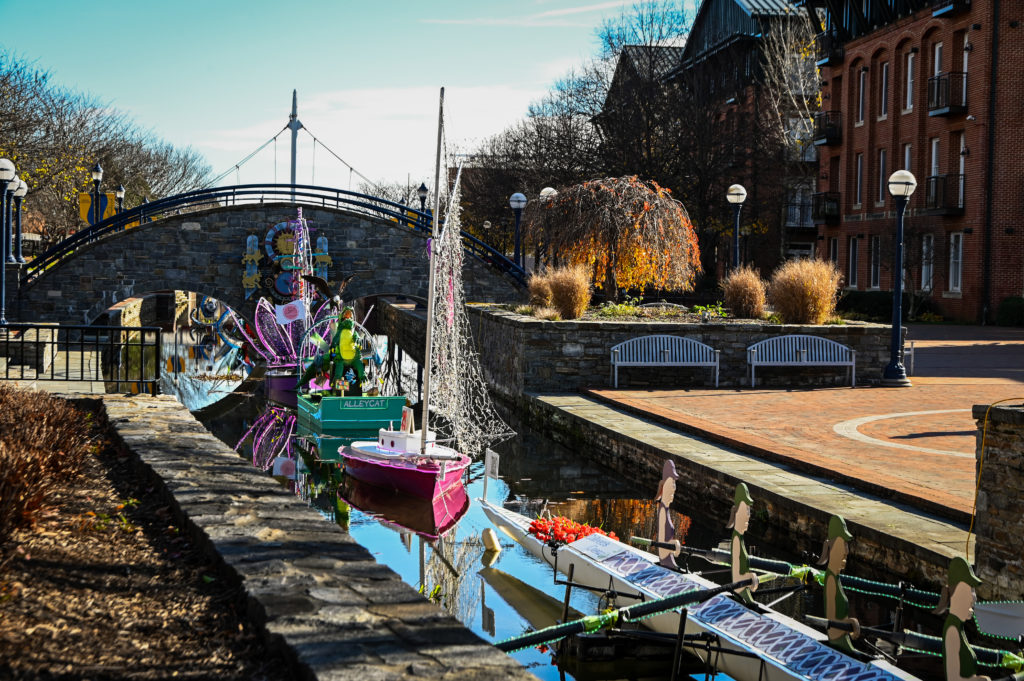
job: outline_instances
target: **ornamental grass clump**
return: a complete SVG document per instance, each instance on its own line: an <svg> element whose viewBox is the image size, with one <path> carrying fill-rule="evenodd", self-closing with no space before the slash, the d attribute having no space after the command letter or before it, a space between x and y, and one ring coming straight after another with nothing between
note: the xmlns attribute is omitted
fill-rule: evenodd
<svg viewBox="0 0 1024 681"><path fill-rule="evenodd" d="M39 392L22 391L0 383L0 545L6 542L16 529L33 525L61 485L79 474L93 447L91 419L64 400Z"/></svg>
<svg viewBox="0 0 1024 681"><path fill-rule="evenodd" d="M582 317L589 305L592 293L590 272L584 265L571 265L566 267L558 268L549 271L548 279L551 290L551 303L559 312L563 319L578 319Z"/></svg>
<svg viewBox="0 0 1024 681"><path fill-rule="evenodd" d="M535 273L530 276L527 282L530 304L538 308L550 306L552 301L552 292L548 274L549 273Z"/></svg>
<svg viewBox="0 0 1024 681"><path fill-rule="evenodd" d="M728 276L722 283L724 304L736 318L759 319L763 318L765 312L766 290L766 284L757 271L749 266L745 266L738 269Z"/></svg>
<svg viewBox="0 0 1024 681"><path fill-rule="evenodd" d="M841 275L834 263L822 260L797 259L786 262L775 271L768 288L768 300L785 323L810 324L821 324L833 317L838 299Z"/></svg>

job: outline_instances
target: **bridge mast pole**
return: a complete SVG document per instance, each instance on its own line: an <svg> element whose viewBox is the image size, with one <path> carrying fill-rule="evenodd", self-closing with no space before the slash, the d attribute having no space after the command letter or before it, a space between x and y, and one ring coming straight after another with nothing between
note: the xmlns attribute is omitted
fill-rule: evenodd
<svg viewBox="0 0 1024 681"><path fill-rule="evenodd" d="M297 141L297 134L299 129L304 127L297 118L297 91L293 89L293 97L292 108L287 127L291 130L291 153L290 176L292 188L292 201L295 202L296 171Z"/></svg>

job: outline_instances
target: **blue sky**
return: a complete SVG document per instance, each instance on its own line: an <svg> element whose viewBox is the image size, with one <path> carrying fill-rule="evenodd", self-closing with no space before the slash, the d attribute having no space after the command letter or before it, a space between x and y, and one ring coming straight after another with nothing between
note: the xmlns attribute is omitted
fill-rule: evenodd
<svg viewBox="0 0 1024 681"><path fill-rule="evenodd" d="M55 82L93 94L177 146L191 145L205 155L216 174L226 170L286 125L293 89L298 89L300 121L339 156L374 181L432 183L438 89L445 86L447 131L450 142L464 145L498 132L523 116L529 103L543 95L556 79L597 53L596 31L602 21L633 5L633 0L409 1L300 0L291 4L261 0L179 0L169 3L146 0L96 0L92 2L0 0L0 47L53 72ZM298 182L349 187L349 170L317 148L314 176L312 139L300 132ZM274 181L274 144L240 169L236 178L243 183ZM289 135L285 133L277 140L277 181L288 181ZM234 173L221 184L235 184Z"/></svg>

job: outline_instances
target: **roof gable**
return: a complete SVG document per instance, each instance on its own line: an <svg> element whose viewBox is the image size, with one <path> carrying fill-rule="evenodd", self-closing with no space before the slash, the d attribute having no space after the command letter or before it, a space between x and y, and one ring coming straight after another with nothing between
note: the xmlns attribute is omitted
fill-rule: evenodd
<svg viewBox="0 0 1024 681"><path fill-rule="evenodd" d="M761 34L764 20L768 18L792 13L797 10L786 0L703 0L698 10L684 50L683 59L687 61L698 60L705 54L712 51L717 47L738 37L754 37Z"/></svg>

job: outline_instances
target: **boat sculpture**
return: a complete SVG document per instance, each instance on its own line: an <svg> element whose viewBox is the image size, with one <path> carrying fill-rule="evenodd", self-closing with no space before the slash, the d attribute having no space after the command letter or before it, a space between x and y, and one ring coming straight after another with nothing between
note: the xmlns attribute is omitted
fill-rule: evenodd
<svg viewBox="0 0 1024 681"><path fill-rule="evenodd" d="M860 681L913 680L917 678L883 660L860 660L829 647L824 634L761 604L745 605L735 595L722 593L686 609L685 633L714 635L724 653L708 652L697 645L688 649L737 681L833 681L837 679L856 679ZM533 554L565 574L573 566L573 581L584 584L607 585L610 591L642 596L645 601L687 592L718 588L718 584L696 574L678 572L658 564L658 557L601 534L594 534L556 548L530 534L531 519L481 499L481 506L493 524ZM645 619L642 624L658 632L677 634L680 626L680 610L670 610ZM638 600L619 596L615 603L619 606L635 604Z"/></svg>

